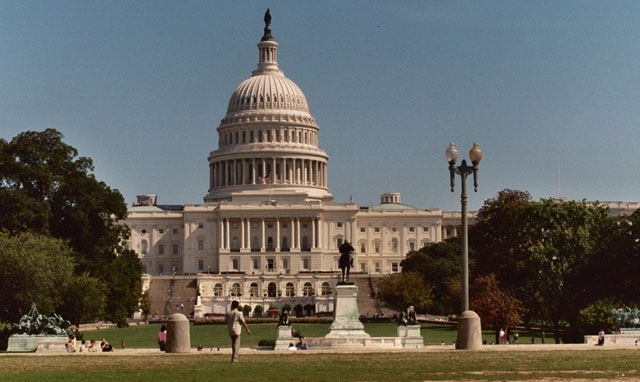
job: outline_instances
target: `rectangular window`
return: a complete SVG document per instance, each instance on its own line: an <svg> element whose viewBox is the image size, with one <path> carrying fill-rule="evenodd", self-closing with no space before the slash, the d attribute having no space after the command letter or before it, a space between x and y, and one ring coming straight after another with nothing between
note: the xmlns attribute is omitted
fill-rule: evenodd
<svg viewBox="0 0 640 382"><path fill-rule="evenodd" d="M252 226L253 229L258 229L258 223L253 223Z"/></svg>
<svg viewBox="0 0 640 382"><path fill-rule="evenodd" d="M232 270L236 271L239 270L239 259L235 258L233 259L232 260Z"/></svg>
<svg viewBox="0 0 640 382"><path fill-rule="evenodd" d="M380 273L380 264L381 263L377 262L375 264L375 271L376 273Z"/></svg>
<svg viewBox="0 0 640 382"><path fill-rule="evenodd" d="M365 227L361 227L360 230L361 233L365 233L366 232L366 228Z"/></svg>
<svg viewBox="0 0 640 382"><path fill-rule="evenodd" d="M360 265L361 272L365 273L366 271L366 264L365 262L361 262Z"/></svg>
<svg viewBox="0 0 640 382"><path fill-rule="evenodd" d="M343 227L343 223L341 222L337 222L336 224L337 228L341 228Z"/></svg>
<svg viewBox="0 0 640 382"><path fill-rule="evenodd" d="M160 275L164 274L164 264L160 263L158 265L158 274Z"/></svg>
<svg viewBox="0 0 640 382"><path fill-rule="evenodd" d="M282 223L282 228L287 228L288 227L287 223L282 222L284 223Z"/></svg>
<svg viewBox="0 0 640 382"><path fill-rule="evenodd" d="M255 270L259 270L260 268L260 258L258 257L253 257L252 260L252 269Z"/></svg>
<svg viewBox="0 0 640 382"><path fill-rule="evenodd" d="M424 228L423 226L423 232L428 232L429 230L429 228L425 226Z"/></svg>
<svg viewBox="0 0 640 382"><path fill-rule="evenodd" d="M204 240L200 239L198 241L198 250L202 251L203 249L204 251Z"/></svg>
<svg viewBox="0 0 640 382"><path fill-rule="evenodd" d="M289 269L289 258L282 258L282 268L288 271Z"/></svg>
<svg viewBox="0 0 640 382"><path fill-rule="evenodd" d="M159 229L158 232L160 234L164 234L165 233L164 229Z"/></svg>
<svg viewBox="0 0 640 382"><path fill-rule="evenodd" d="M375 227L374 230L374 232L379 233L380 232L380 228L379 227Z"/></svg>
<svg viewBox="0 0 640 382"><path fill-rule="evenodd" d="M173 234L177 234L178 233L178 229L177 228L173 228L172 230Z"/></svg>
<svg viewBox="0 0 640 382"><path fill-rule="evenodd" d="M198 271L203 271L204 269L204 260L198 260Z"/></svg>
<svg viewBox="0 0 640 382"><path fill-rule="evenodd" d="M238 227L238 223L233 223L231 224L232 228L237 229Z"/></svg>
<svg viewBox="0 0 640 382"><path fill-rule="evenodd" d="M361 253L365 253L366 252L366 248L365 243L361 243L360 250Z"/></svg>
<svg viewBox="0 0 640 382"><path fill-rule="evenodd" d="M414 251L415 249L415 243L413 242L411 242L409 243L410 251Z"/></svg>
<svg viewBox="0 0 640 382"><path fill-rule="evenodd" d="M413 227L409 227L409 232L413 232L411 233L415 232L415 228Z"/></svg>
<svg viewBox="0 0 640 382"><path fill-rule="evenodd" d="M379 243L375 243L375 251L376 253L380 253L380 245Z"/></svg>
<svg viewBox="0 0 640 382"><path fill-rule="evenodd" d="M173 244L172 247L172 255L178 255L178 246L177 244Z"/></svg>
<svg viewBox="0 0 640 382"><path fill-rule="evenodd" d="M306 223L302 223L302 228L308 228L308 224Z"/></svg>
<svg viewBox="0 0 640 382"><path fill-rule="evenodd" d="M392 272L398 272L399 268L398 270L398 263L396 262L392 262Z"/></svg>
<svg viewBox="0 0 640 382"><path fill-rule="evenodd" d="M267 222L267 228L273 228L273 223L269 222L268 224Z"/></svg>
<svg viewBox="0 0 640 382"><path fill-rule="evenodd" d="M203 223L199 223L198 226L198 228L202 229L203 227L204 229L204 224Z"/></svg>
<svg viewBox="0 0 640 382"><path fill-rule="evenodd" d="M268 258L267 261L267 267L269 271L273 271L274 269L274 259L272 258Z"/></svg>
<svg viewBox="0 0 640 382"><path fill-rule="evenodd" d="M164 253L164 246L163 244L159 244L158 247L158 255L163 255Z"/></svg>
<svg viewBox="0 0 640 382"><path fill-rule="evenodd" d="M341 246L343 242L342 238L338 238L337 241L337 248L341 248L339 247Z"/></svg>
<svg viewBox="0 0 640 382"><path fill-rule="evenodd" d="M302 269L305 270L309 270L310 268L310 258L308 257L303 257L302 260L303 261L302 265Z"/></svg>

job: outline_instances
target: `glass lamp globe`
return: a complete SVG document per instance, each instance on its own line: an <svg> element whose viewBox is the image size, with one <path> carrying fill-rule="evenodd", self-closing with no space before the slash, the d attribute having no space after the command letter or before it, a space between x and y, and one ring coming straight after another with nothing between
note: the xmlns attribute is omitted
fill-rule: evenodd
<svg viewBox="0 0 640 382"><path fill-rule="evenodd" d="M452 163L456 163L459 156L459 153L453 142L451 142L446 151L445 154L447 162Z"/></svg>
<svg viewBox="0 0 640 382"><path fill-rule="evenodd" d="M471 159L472 163L476 164L479 163L482 158L482 151L479 147L477 142L475 142L472 148L469 152L469 158Z"/></svg>

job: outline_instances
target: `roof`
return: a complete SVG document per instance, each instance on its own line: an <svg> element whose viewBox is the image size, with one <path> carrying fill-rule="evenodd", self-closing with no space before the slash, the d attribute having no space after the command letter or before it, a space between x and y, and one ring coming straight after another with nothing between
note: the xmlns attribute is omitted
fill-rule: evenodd
<svg viewBox="0 0 640 382"><path fill-rule="evenodd" d="M381 203L383 204L378 204L370 206L369 209L371 211L399 211L414 210L418 210L418 208L408 205L400 203Z"/></svg>

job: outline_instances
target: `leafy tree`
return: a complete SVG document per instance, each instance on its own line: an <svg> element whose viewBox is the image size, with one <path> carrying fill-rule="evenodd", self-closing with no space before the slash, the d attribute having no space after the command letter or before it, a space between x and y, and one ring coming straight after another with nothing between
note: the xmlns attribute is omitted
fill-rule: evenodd
<svg viewBox="0 0 640 382"><path fill-rule="evenodd" d="M100 318L103 317L106 299L106 285L100 280L85 273L79 276L73 276L68 282L64 294L64 302L58 310L62 316L73 324L78 325L82 323L95 321Z"/></svg>
<svg viewBox="0 0 640 382"><path fill-rule="evenodd" d="M0 223L0 228L13 233L29 231L44 234L67 240L77 265L76 274L81 275L86 272L91 276L100 278L109 291L104 317L122 325L127 315L137 309L139 294L140 263L135 255L124 250L121 244L128 236L128 228L118 222L126 218L127 210L122 194L94 178L92 159L77 156L77 150L62 141L63 135L51 128L41 132L23 132L8 142L0 138Z"/></svg>
<svg viewBox="0 0 640 382"><path fill-rule="evenodd" d="M257 317L262 317L263 315L264 309L262 305L257 305L254 309L254 316Z"/></svg>
<svg viewBox="0 0 640 382"><path fill-rule="evenodd" d="M436 297L429 309L432 313L437 314L446 315L458 311L460 307L461 253L461 243L459 237L454 237L439 243L431 243L417 251L411 251L401 263L403 272L415 272L421 275L426 284L433 286L433 293Z"/></svg>
<svg viewBox="0 0 640 382"><path fill-rule="evenodd" d="M73 276L74 268L72 250L61 240L41 235L29 233L21 233L14 236L6 232L0 232L0 321L15 323L25 314L29 311L32 303L36 303L39 311L44 314L52 314L64 302L65 294L65 285Z"/></svg>
<svg viewBox="0 0 640 382"><path fill-rule="evenodd" d="M139 303L139 307L141 311L144 316L145 322L148 323L148 317L151 312L151 297L148 290L141 294Z"/></svg>
<svg viewBox="0 0 640 382"><path fill-rule="evenodd" d="M601 328L607 332L611 332L616 329L616 324L613 319L612 314L613 309L621 307L620 301L614 298L608 298L595 301L580 311L578 322L578 326L581 332L585 334L597 334Z"/></svg>
<svg viewBox="0 0 640 382"><path fill-rule="evenodd" d="M248 317L249 317L252 310L250 305L244 305L243 310L243 314Z"/></svg>
<svg viewBox="0 0 640 382"><path fill-rule="evenodd" d="M520 300L507 294L505 290L501 289L499 283L494 274L477 277L472 284L470 290L471 294L470 303L470 308L480 316L482 325L486 327L499 328L503 328L514 327L520 323L524 308Z"/></svg>
<svg viewBox="0 0 640 382"><path fill-rule="evenodd" d="M416 311L425 312L430 308L433 303L433 287L425 282L420 274L415 272L403 272L403 273L384 276L378 285L378 297L395 309L404 311L411 305L415 306Z"/></svg>

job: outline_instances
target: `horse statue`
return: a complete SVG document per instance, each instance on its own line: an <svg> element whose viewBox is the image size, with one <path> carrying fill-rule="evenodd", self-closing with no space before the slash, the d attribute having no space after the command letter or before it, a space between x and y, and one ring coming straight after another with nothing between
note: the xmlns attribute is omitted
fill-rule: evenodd
<svg viewBox="0 0 640 382"><path fill-rule="evenodd" d="M351 244L346 240L339 248L341 255L339 259L339 268L341 269L342 275L341 283L349 283L350 268L353 267L353 255L354 249Z"/></svg>

